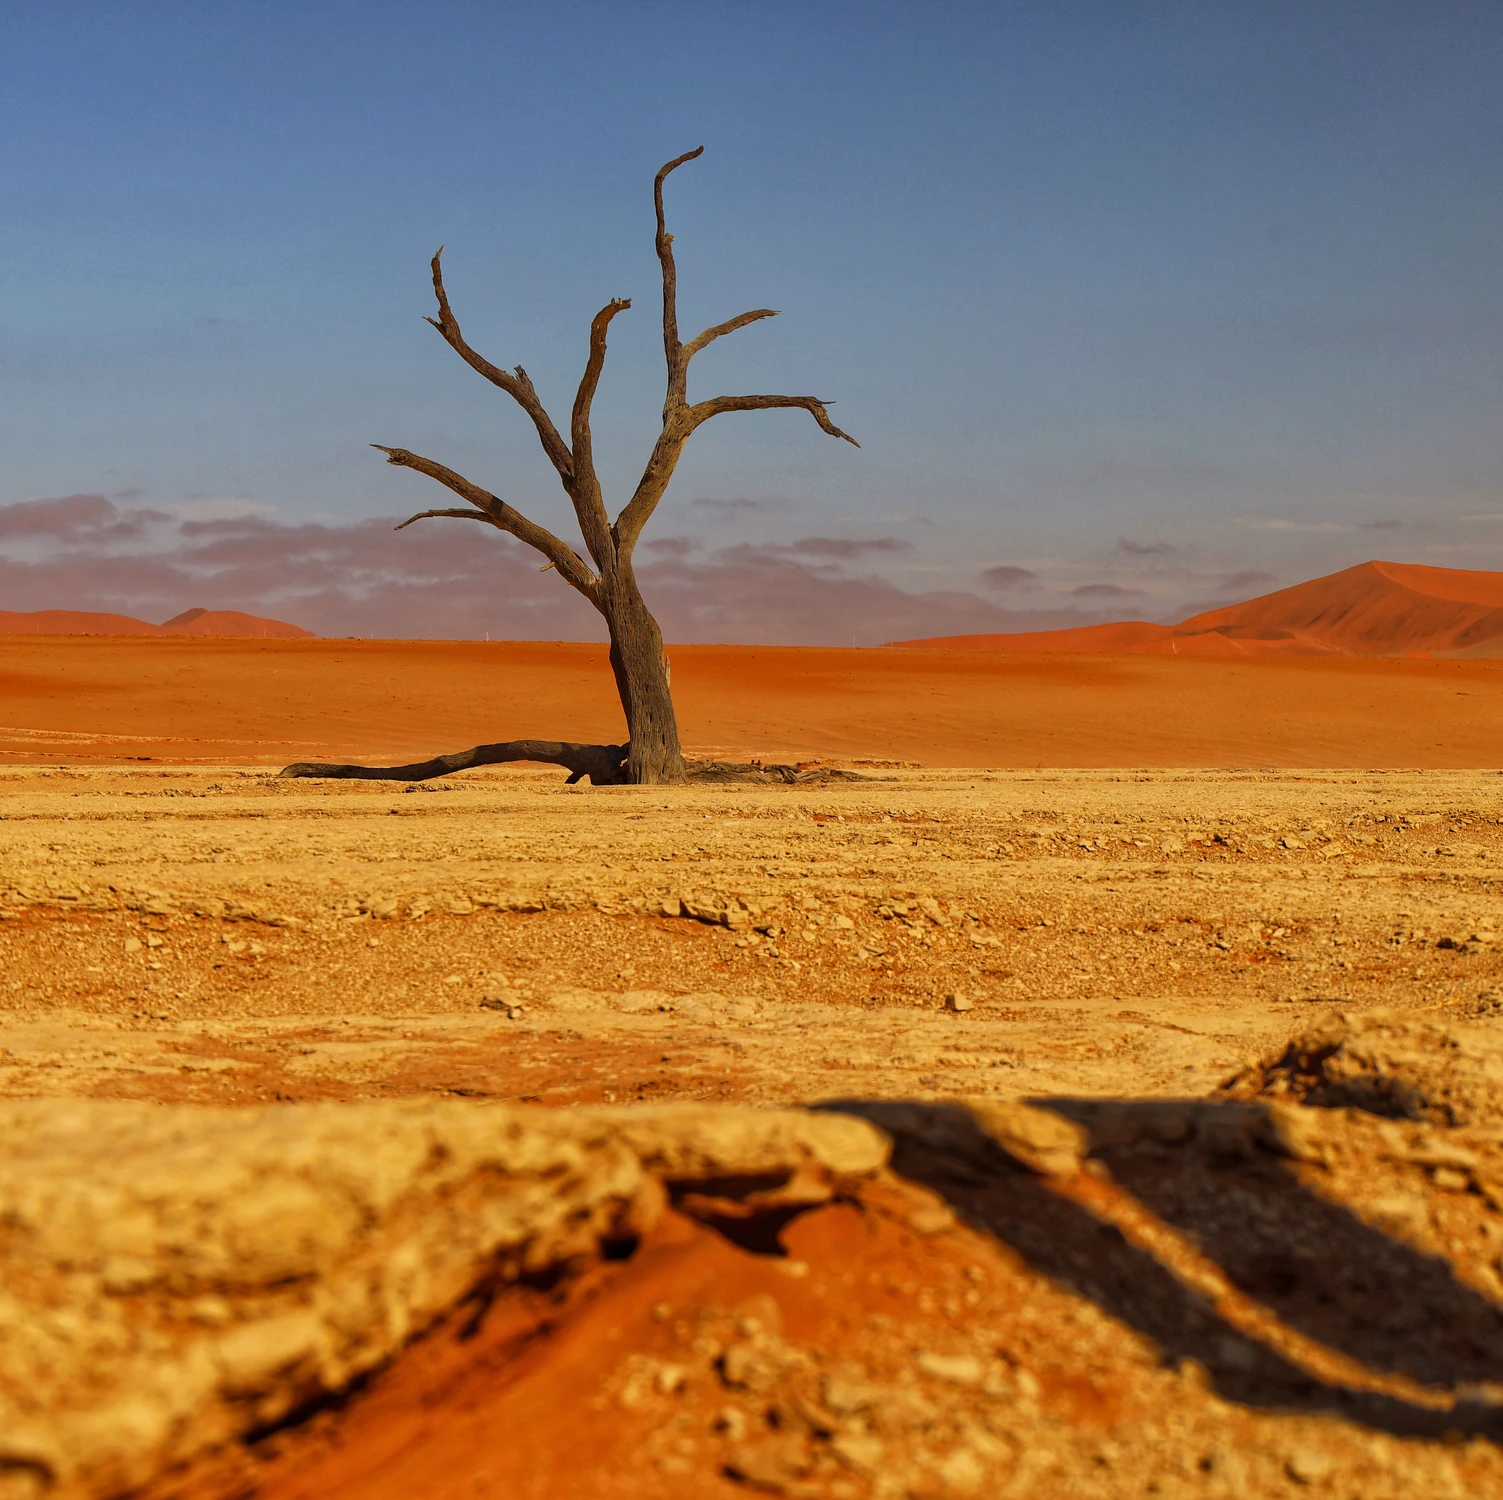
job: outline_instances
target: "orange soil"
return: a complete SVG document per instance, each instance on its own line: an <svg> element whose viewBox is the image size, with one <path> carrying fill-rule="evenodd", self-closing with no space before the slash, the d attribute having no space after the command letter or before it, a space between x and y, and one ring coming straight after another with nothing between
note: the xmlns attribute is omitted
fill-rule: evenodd
<svg viewBox="0 0 1503 1500"><path fill-rule="evenodd" d="M826 1362L868 1361L955 1339L955 1315L911 1294L922 1286L937 1300L983 1270L1006 1282L1016 1263L990 1237L961 1230L928 1238L907 1225L916 1203L939 1201L889 1181L867 1185L858 1203L834 1203L796 1217L777 1238L784 1255L752 1254L696 1222L670 1210L624 1264L591 1267L576 1284L554 1293L510 1291L489 1308L463 1308L450 1325L414 1345L350 1402L268 1444L229 1450L150 1490L147 1500L224 1500L253 1493L257 1500L408 1500L412 1497L489 1496L517 1500L733 1500L763 1488L735 1482L720 1465L727 1444L712 1437L718 1414L745 1401L695 1370L680 1394L633 1399L622 1390L627 1371L690 1359L688 1332L734 1334L737 1323L750 1316L792 1345L818 1349ZM1052 1411L1072 1426L1094 1432L1131 1415L1139 1394L1051 1374L1044 1389ZM825 1497L832 1491L791 1481L778 1492Z"/></svg>
<svg viewBox="0 0 1503 1500"><path fill-rule="evenodd" d="M1503 741L1503 661L1413 661L1295 657L1199 659L1010 656L991 651L673 646L674 690L686 744L696 753L895 760L945 766L1398 766L1466 769L1498 765ZM583 644L47 637L11 637L0 659L0 759L283 761L334 758L393 763L500 739L526 736L611 742L624 735L603 646Z"/></svg>
<svg viewBox="0 0 1503 1500"><path fill-rule="evenodd" d="M1199 614L1173 627L1133 621L1059 631L938 638L896 644L931 649L986 649L1016 653L1108 653L1223 656L1314 655L1397 657L1412 655L1497 655L1503 652L1503 574L1373 561L1239 604Z"/></svg>

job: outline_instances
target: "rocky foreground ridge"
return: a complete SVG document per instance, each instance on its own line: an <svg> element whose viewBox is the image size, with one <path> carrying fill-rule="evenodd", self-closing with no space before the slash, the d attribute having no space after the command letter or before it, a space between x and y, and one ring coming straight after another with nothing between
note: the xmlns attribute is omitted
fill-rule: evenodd
<svg viewBox="0 0 1503 1500"><path fill-rule="evenodd" d="M885 1137L860 1119L798 1112L684 1107L552 1111L428 1102L226 1110L37 1101L4 1105L0 1125L7 1147L0 1174L0 1495L106 1496L123 1493L200 1452L275 1424L297 1408L350 1385L467 1297L635 1241L661 1212L669 1194L731 1178L757 1212L822 1202L848 1180L875 1172L888 1155Z"/></svg>
<svg viewBox="0 0 1503 1500"><path fill-rule="evenodd" d="M201 1464L307 1426L307 1418L468 1306L477 1327L510 1288L556 1286L612 1260L630 1267L662 1223L695 1224L734 1256L775 1266L794 1300L845 1278L830 1311L845 1333L783 1337L777 1297L753 1298L754 1317L708 1301L690 1318L686 1269L667 1279L649 1325L675 1356L617 1345L597 1391L576 1371L566 1388L604 1423L636 1423L644 1494L709 1483L812 1498L1010 1493L1174 1493L1177 1473L1198 1493L1497 1493L1503 1482L1503 1276L1503 1041L1486 1015L1441 1012L1329 1017L1207 1100L850 1101L809 1111L686 1104L558 1110L446 1101L224 1109L68 1100L0 1104L0 1497L84 1500L129 1494L304 1493L270 1481L171 1488ZM781 1232L835 1212L868 1224L799 1241L822 1262L779 1261ZM857 1319L879 1285L900 1301Z"/></svg>

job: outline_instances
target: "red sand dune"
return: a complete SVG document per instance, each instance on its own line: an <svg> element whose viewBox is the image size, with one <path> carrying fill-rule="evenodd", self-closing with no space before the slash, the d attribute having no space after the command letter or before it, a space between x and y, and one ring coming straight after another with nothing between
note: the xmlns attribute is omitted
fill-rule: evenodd
<svg viewBox="0 0 1503 1500"><path fill-rule="evenodd" d="M1202 613L1174 626L1131 621L1059 631L950 637L892 643L915 648L1040 653L1242 656L1256 655L1403 656L1503 656L1503 573L1373 561L1238 604Z"/></svg>
<svg viewBox="0 0 1503 1500"><path fill-rule="evenodd" d="M64 610L25 612L0 611L0 635L187 636L258 638L312 638L313 633L290 623L253 616L237 611L196 608L185 611L160 626L119 614Z"/></svg>

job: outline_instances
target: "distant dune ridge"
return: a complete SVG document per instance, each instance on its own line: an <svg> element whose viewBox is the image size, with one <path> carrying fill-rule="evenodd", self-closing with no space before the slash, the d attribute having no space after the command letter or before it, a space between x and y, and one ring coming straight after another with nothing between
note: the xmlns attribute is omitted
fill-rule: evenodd
<svg viewBox="0 0 1503 1500"><path fill-rule="evenodd" d="M159 625L118 614L63 610L16 612L0 610L0 635L189 636L267 638L312 638L314 633L288 622L263 618L237 611L192 608Z"/></svg>
<svg viewBox="0 0 1503 1500"><path fill-rule="evenodd" d="M1241 603L1201 613L1174 626L1130 621L1055 631L946 637L895 642L890 645L918 648L1039 654L1257 656L1278 655L1380 657L1503 657L1503 573L1372 561Z"/></svg>

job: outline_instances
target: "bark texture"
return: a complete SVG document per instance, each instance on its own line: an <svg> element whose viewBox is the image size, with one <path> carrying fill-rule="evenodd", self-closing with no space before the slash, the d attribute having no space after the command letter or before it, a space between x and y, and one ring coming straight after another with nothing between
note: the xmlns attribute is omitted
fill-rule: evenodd
<svg viewBox="0 0 1503 1500"><path fill-rule="evenodd" d="M437 756L427 761L398 766L372 767L348 764L298 763L287 766L278 775L283 778L388 780L417 782L475 767L519 761L550 763L565 767L570 773L566 785L588 777L595 785L620 784L626 781L627 747L623 745L599 745L533 740L518 740L474 747L470 750Z"/></svg>
<svg viewBox="0 0 1503 1500"><path fill-rule="evenodd" d="M430 263L439 316L427 319L466 364L517 402L529 417L571 503L586 556L496 496L442 464L402 448L376 444L391 464L424 474L467 502L468 508L423 510L402 523L397 530L426 518L470 519L490 524L530 546L605 618L611 645L610 659L628 729L624 773L610 771L606 746L552 745L553 754L490 753L551 742L514 741L439 758L411 768L291 765L282 774L417 780L472 766L517 759L540 759L570 767L571 777L647 783L680 782L686 775L661 632L640 591L634 569L634 547L666 491L689 437L708 420L725 413L784 408L805 410L826 434L856 443L831 422L824 399L803 395L725 395L690 403L687 376L692 358L717 339L777 313L757 308L709 327L685 344L680 338L676 302L677 278L672 235L666 230L664 181L675 169L702 154L702 146L663 165L654 179L655 243L662 276L663 339L667 378L661 429L638 484L614 520L610 520L593 459L590 415L605 360L608 326L631 302L615 298L596 314L590 329L586 363L571 411L567 441L550 417L523 367L498 367L468 345L452 309L442 276L442 246Z"/></svg>

